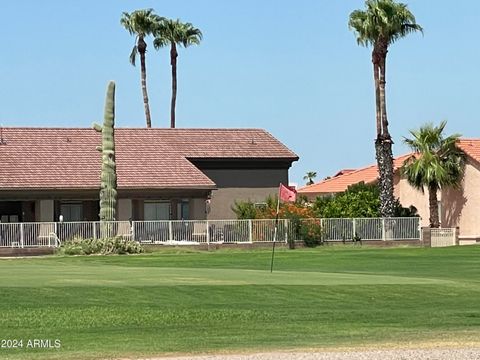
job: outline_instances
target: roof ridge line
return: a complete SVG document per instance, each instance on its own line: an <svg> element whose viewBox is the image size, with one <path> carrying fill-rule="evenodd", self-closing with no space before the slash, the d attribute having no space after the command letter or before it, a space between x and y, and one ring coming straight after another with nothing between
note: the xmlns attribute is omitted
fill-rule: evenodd
<svg viewBox="0 0 480 360"><path fill-rule="evenodd" d="M228 127L210 127L212 128L204 127L198 128L194 127L182 128L177 128L155 127L151 128L139 127L126 126L124 127L120 126L114 128L117 130L123 129L128 130L145 130L149 131L158 130L174 131L193 130L205 130L214 131L218 130L239 131L261 131L270 135L273 137L273 135L265 129L261 128L251 127L243 127L245 128L237 127L230 128ZM93 130L93 127L67 127L51 126L53 127L45 126L0 126L4 129L35 130Z"/></svg>

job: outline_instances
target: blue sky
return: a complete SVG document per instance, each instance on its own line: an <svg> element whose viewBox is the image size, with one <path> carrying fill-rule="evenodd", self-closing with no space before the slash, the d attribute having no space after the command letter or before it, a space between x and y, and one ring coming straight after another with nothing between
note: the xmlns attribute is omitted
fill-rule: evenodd
<svg viewBox="0 0 480 360"><path fill-rule="evenodd" d="M363 0L328 1L324 0L256 0L226 1L222 0L132 1L123 0L37 1L17 0L13 2L1 1L0 10L4 17L0 23L3 54L0 58L0 123L4 126L90 127L91 122L101 120L106 83L113 79L117 84L116 123L118 127L143 127L145 123L140 86L139 69L131 66L127 60L135 40L118 24L122 11L153 7L159 15L191 22L204 32L204 40L200 46L180 50L178 68L179 88L177 110L177 127L264 127L299 155L301 160L291 168L291 182L303 183L302 177L308 171L317 171L318 180L343 168L353 168L374 163L375 126L372 69L369 49L358 47L347 25L350 12L363 6ZM408 131L428 121L437 123L444 119L448 120L447 133L458 132L467 137L479 137L478 113L480 49L478 45L478 18L480 2L472 0L452 1L407 0L407 4L425 30L425 35L411 35L390 47L387 70L387 100L391 132L395 141L394 152L397 156L407 151L401 141ZM153 127L169 127L170 69L167 49L156 52L150 42L146 61Z"/></svg>

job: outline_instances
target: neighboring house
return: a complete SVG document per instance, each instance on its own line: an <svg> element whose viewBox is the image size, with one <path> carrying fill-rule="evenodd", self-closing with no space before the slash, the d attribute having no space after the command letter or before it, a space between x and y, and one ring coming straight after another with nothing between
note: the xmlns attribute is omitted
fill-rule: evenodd
<svg viewBox="0 0 480 360"><path fill-rule="evenodd" d="M458 146L466 153L466 164L465 175L460 189L447 188L439 190L438 194L441 225L445 227L459 227L461 240L468 241L480 241L480 222L478 218L480 211L480 139L463 139L458 142ZM360 182L375 183L378 177L377 165L367 167L337 175L315 184L298 189L298 194L313 199L318 196L326 196L345 191L349 186ZM406 207L412 205L416 207L422 219L422 226L429 226L429 213L428 192L425 188L424 193L410 186L406 179L400 176L400 169L404 161L412 154L408 154L394 159L394 195L399 198L402 205Z"/></svg>
<svg viewBox="0 0 480 360"><path fill-rule="evenodd" d="M354 170L355 169L345 169L338 172L332 177L311 185L308 185L297 190L297 193L306 197L311 200L315 199L318 196L327 196L342 192L343 192L350 186L362 182L368 184L376 182L378 177L378 172L376 164L367 167ZM394 170L396 173L410 155L405 155L394 159Z"/></svg>
<svg viewBox="0 0 480 360"><path fill-rule="evenodd" d="M144 129L120 128L115 130L118 195L117 220L214 219L235 218L231 208L236 199L263 201L266 196L277 193L279 183L288 184L288 169L299 157L266 131L258 129ZM5 222L55 221L62 215L65 221L98 220L101 154L96 148L101 142L101 135L92 129L80 128L2 128L0 132L0 221Z"/></svg>

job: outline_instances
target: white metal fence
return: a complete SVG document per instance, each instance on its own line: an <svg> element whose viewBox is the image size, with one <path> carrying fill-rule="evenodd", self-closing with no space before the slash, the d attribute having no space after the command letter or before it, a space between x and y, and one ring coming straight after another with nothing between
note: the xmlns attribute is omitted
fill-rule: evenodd
<svg viewBox="0 0 480 360"><path fill-rule="evenodd" d="M341 241L350 240L356 236L363 240L413 240L420 239L420 218L416 217L410 217L408 218L335 218L321 219L321 225L324 235L325 241Z"/></svg>
<svg viewBox="0 0 480 360"><path fill-rule="evenodd" d="M218 243L242 243L261 242L265 241L269 242L273 241L275 225L275 220L269 219L263 220L209 220L167 221L136 221L132 222L132 231L135 240L147 244L157 244L161 243L174 244L195 244L215 242ZM288 220L280 220L277 233L277 240L286 242L287 236L286 230L289 225Z"/></svg>
<svg viewBox="0 0 480 360"><path fill-rule="evenodd" d="M431 238L431 247L443 247L452 246L456 245L456 228L433 228L430 230Z"/></svg>
<svg viewBox="0 0 480 360"><path fill-rule="evenodd" d="M109 234L137 241L143 244L183 244L272 242L274 238L275 226L275 219L257 219L253 220L200 220L178 221L124 221L112 222L107 224L98 222L70 222L0 223L0 247L55 247L74 238L100 238L107 229ZM298 222L285 219L279 219L276 240L284 242L291 240L302 240L301 227L307 225L319 227L322 241L348 241L358 237L363 240L415 240L420 239L419 217L410 218L376 218L338 219L305 219Z"/></svg>
<svg viewBox="0 0 480 360"><path fill-rule="evenodd" d="M58 238L56 234L56 223L0 223L0 247L30 247L47 246L49 247L58 246Z"/></svg>

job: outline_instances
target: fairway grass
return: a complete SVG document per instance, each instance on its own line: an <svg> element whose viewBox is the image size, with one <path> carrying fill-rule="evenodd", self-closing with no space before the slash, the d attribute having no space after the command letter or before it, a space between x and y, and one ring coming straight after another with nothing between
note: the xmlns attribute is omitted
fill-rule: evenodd
<svg viewBox="0 0 480 360"><path fill-rule="evenodd" d="M33 274L29 263L6 265L15 268L14 282L7 277L0 278L0 286L29 287L71 287L80 286L84 287L107 286L115 287L134 286L158 286L193 285L197 286L210 285L308 285L316 286L323 285L358 285L391 284L437 284L451 282L446 280L401 276L347 273L284 271L277 270L273 273L263 270L233 269L187 268L175 267L151 267L147 269L140 267L124 267L116 265L100 265L96 264L70 265L67 271L58 272L58 264L50 262L46 264L38 264ZM0 269L5 269L0 262Z"/></svg>
<svg viewBox="0 0 480 360"><path fill-rule="evenodd" d="M382 249L342 246L295 250L278 250L273 275L269 271L270 252L266 250L226 250L211 252L184 250L168 250L137 256L50 257L0 260L0 339L23 339L23 348L13 349L0 348L0 359L89 359L149 356L172 353L248 351L260 349L324 348L394 344L463 342L476 343L480 333L480 272L478 247L431 249L412 248ZM57 349L25 347L27 339L59 339L62 345Z"/></svg>

